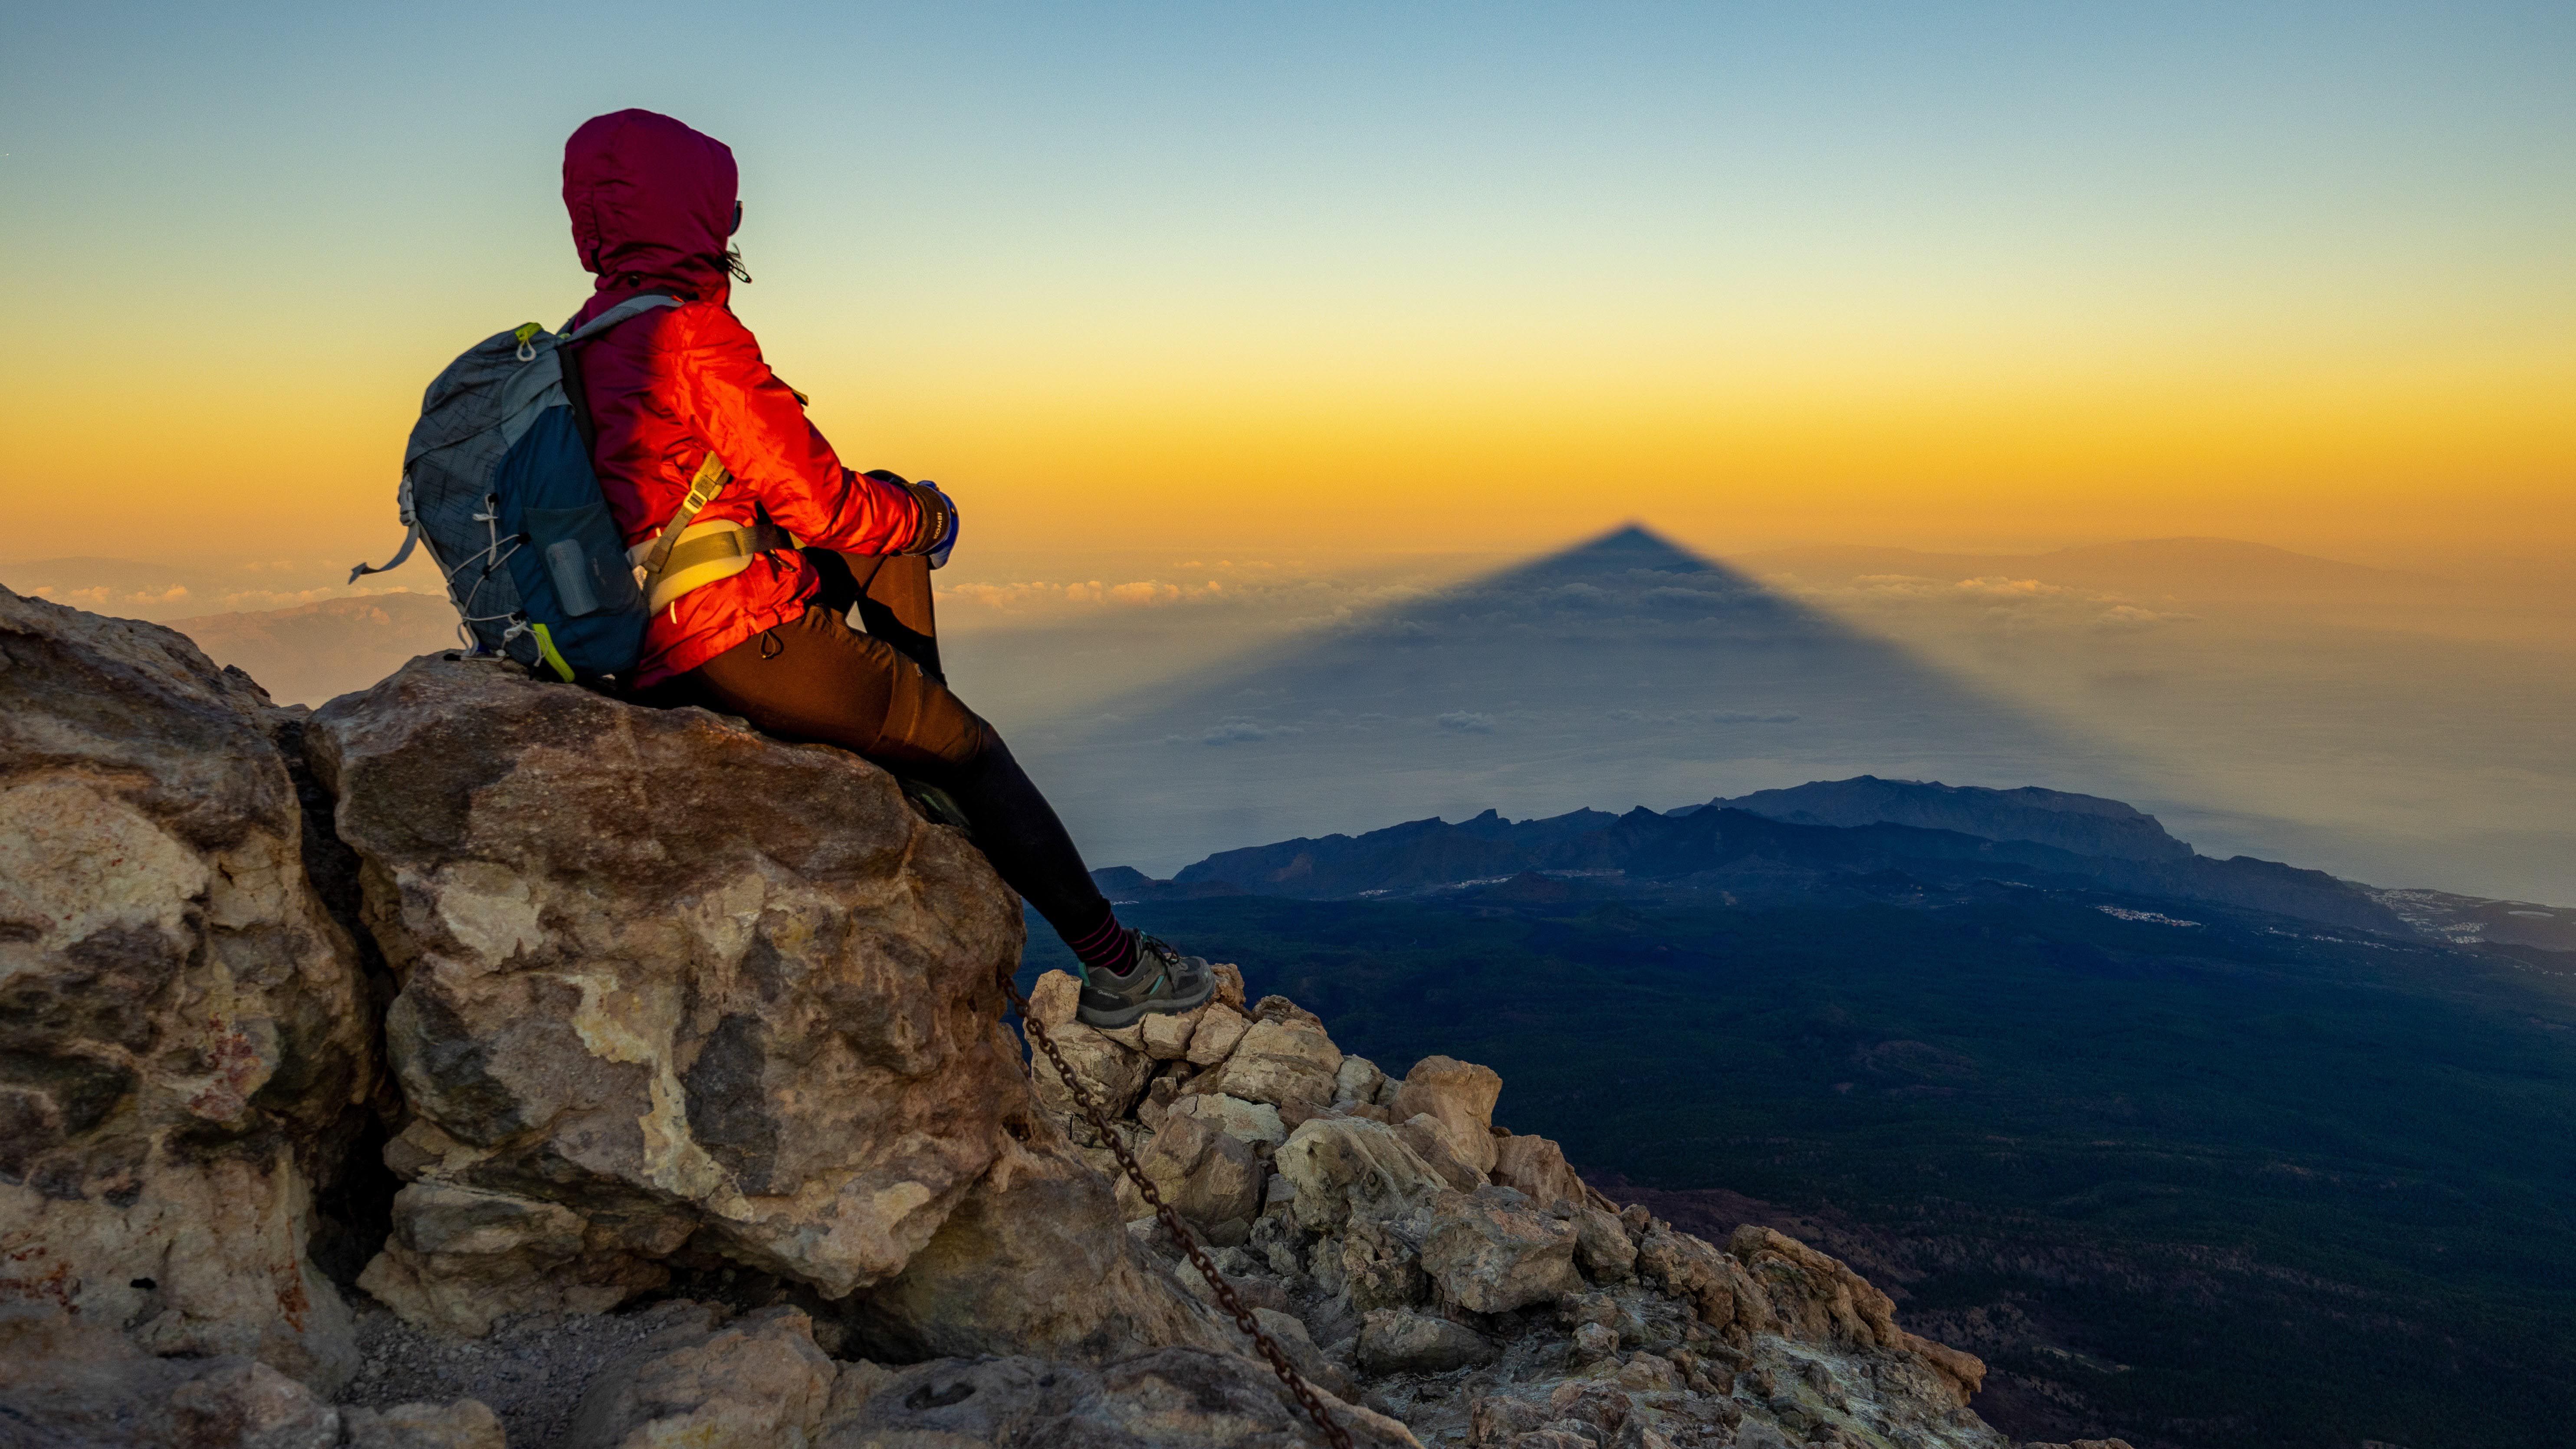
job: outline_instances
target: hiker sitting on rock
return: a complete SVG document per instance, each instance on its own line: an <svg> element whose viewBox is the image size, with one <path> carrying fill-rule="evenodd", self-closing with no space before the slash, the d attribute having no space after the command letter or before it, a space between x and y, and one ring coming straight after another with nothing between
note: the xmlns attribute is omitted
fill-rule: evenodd
<svg viewBox="0 0 2576 1449"><path fill-rule="evenodd" d="M994 867L1059 933L1084 967L1079 1019L1107 1028L1201 1005L1215 989L1207 963L1119 923L1055 813L993 729L946 688L932 636L928 570L944 563L958 533L957 510L935 485L845 468L727 304L733 279L749 280L728 240L741 219L731 150L673 118L629 109L585 122L566 145L563 192L581 262L599 281L576 326L642 294L676 296L682 305L640 312L579 345L579 374L595 431L594 465L626 543L651 541L680 510L702 470L717 458L732 478L693 519L687 537L730 530L751 543L723 575L682 591L652 613L635 687L653 704L699 704L742 716L775 737L841 746L950 796ZM844 615L855 607L868 632L853 631Z"/></svg>

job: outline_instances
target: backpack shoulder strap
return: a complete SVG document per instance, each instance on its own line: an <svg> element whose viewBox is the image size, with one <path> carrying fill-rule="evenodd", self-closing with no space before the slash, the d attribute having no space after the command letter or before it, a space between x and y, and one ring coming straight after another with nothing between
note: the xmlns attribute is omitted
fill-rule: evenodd
<svg viewBox="0 0 2576 1449"><path fill-rule="evenodd" d="M715 453L709 450L692 480L692 486L676 513L651 542L641 562L644 575L642 582L648 593L668 567L673 550L697 515L732 478Z"/></svg>
<svg viewBox="0 0 2576 1449"><path fill-rule="evenodd" d="M578 328L570 328L559 336L557 345L561 346L585 340L632 317L653 309L681 305L678 298L664 294L642 294L620 303Z"/></svg>
<svg viewBox="0 0 2576 1449"><path fill-rule="evenodd" d="M679 305L677 298L662 294L643 294L621 303L579 328L570 328L557 338L554 350L562 390L586 453L595 457L597 444L596 429L584 384L578 344L600 334L622 322L649 310Z"/></svg>

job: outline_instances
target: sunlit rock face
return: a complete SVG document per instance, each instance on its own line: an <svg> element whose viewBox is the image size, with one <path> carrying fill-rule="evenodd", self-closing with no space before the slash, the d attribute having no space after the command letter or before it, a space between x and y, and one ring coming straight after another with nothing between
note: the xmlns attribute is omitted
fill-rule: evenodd
<svg viewBox="0 0 2576 1449"><path fill-rule="evenodd" d="M317 775L337 799L335 830L362 858L367 917L401 987L384 1017L388 1055L411 1113L386 1158L409 1182L395 1202L394 1236L360 1282L407 1316L470 1334L515 1311L598 1311L665 1282L671 1259L731 1261L809 1285L828 1301L882 1285L869 1322L889 1337L949 1351L1184 1342L1201 1333L1197 1311L1141 1272L1106 1191L1043 1126L1013 1038L1001 1027L997 973L1015 963L1023 929L1016 902L962 835L924 822L884 772L833 748L784 745L700 710L649 711L482 663L430 656L316 714L309 733ZM1080 1268L1084 1293L1054 1302L1050 1274Z"/></svg>
<svg viewBox="0 0 2576 1449"><path fill-rule="evenodd" d="M83 613L0 590L0 1306L59 1310L77 1326L123 1329L156 1354L247 1355L317 1387L342 1380L354 1365L347 1309L308 1257L312 1195L375 1080L371 1002L350 937L331 919L306 876L297 786L271 737L298 724L238 671L219 671L185 638L155 626Z"/></svg>

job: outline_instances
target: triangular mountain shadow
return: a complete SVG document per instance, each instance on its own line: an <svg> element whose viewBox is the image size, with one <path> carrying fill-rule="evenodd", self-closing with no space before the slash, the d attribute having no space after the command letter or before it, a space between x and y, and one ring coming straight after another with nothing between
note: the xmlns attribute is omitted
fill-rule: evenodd
<svg viewBox="0 0 2576 1449"><path fill-rule="evenodd" d="M2039 784L2120 796L2138 784L2098 747L1973 690L1887 641L1871 637L1634 525L1549 556L1355 619L1109 703L1099 725L1018 744L1095 864L1132 863L1163 873L1219 849L1436 815L1463 819L1491 806L1518 817L1643 803L1662 808L1743 791L1862 774L2005 786Z"/></svg>

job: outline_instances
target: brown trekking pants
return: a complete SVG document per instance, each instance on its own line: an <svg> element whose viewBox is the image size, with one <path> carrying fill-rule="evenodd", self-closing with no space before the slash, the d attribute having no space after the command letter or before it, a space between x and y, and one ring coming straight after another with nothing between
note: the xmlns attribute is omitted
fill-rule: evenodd
<svg viewBox="0 0 2576 1449"><path fill-rule="evenodd" d="M919 557L858 558L850 561L874 576L862 583L836 553L810 549L825 580L823 592L800 619L757 636L703 663L687 678L708 704L749 719L764 732L783 738L834 744L893 767L962 767L985 751L990 729L938 679L928 603L928 571ZM843 619L854 598L862 601L863 620L880 613L899 630L854 631ZM931 642L930 665L896 643ZM871 582L892 596L892 601L868 598Z"/></svg>
<svg viewBox="0 0 2576 1449"><path fill-rule="evenodd" d="M1059 819L994 730L951 692L939 672L926 562L918 557L843 556L807 550L826 580L817 601L799 619L764 632L703 663L656 695L665 703L701 703L741 716L777 738L834 744L949 793L965 814L975 840L1000 875L1061 933L1077 935L1093 931L1111 913ZM855 606L869 633L850 629L843 612Z"/></svg>

